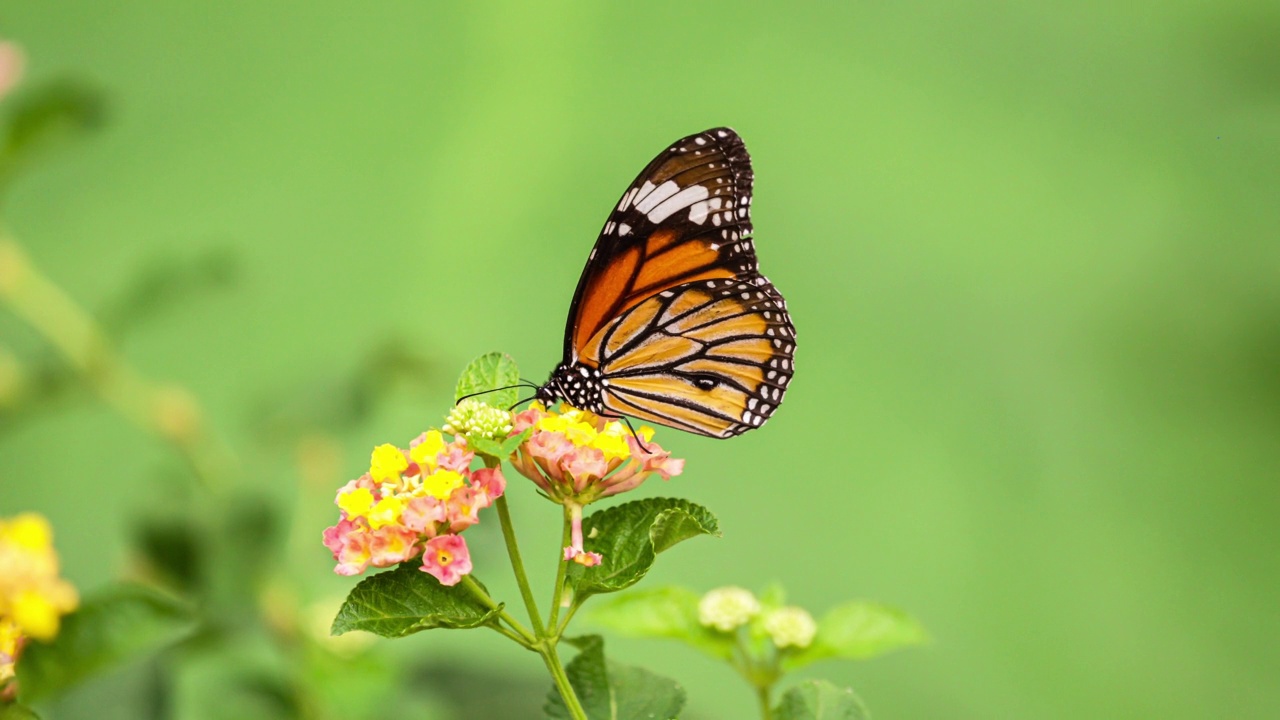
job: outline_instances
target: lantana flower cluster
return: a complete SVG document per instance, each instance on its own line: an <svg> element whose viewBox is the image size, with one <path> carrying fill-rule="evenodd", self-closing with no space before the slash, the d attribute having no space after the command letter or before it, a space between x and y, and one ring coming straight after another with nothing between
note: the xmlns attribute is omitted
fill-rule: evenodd
<svg viewBox="0 0 1280 720"><path fill-rule="evenodd" d="M666 480L683 472L684 460L674 459L652 440L653 428L641 427L636 436L620 421L606 419L587 411L570 408L562 412L552 411L535 401L529 409L516 415L511 435L517 435L532 427L532 432L510 460L519 472L533 481L553 500L583 505L635 488L655 473Z"/></svg>
<svg viewBox="0 0 1280 720"><path fill-rule="evenodd" d="M18 655L27 638L50 640L58 633L61 616L75 609L79 599L74 588L59 576L59 561L52 544L52 530L47 520L38 514L28 513L8 519L0 519L0 686L13 678Z"/></svg>
<svg viewBox="0 0 1280 720"><path fill-rule="evenodd" d="M429 430L411 442L408 450L385 443L372 451L370 471L346 484L334 499L342 514L338 524L325 530L324 541L337 562L335 573L355 576L370 567L388 567L422 555L422 571L432 574L444 585L453 586L472 570L468 547L459 533L479 521L478 511L491 505L505 491L505 480L499 468L470 469L474 456L461 435L448 442L439 430Z"/></svg>
<svg viewBox="0 0 1280 720"><path fill-rule="evenodd" d="M511 436L530 432L527 438L518 448L510 460L518 472L535 482L549 498L567 507L571 518L571 544L564 549L564 558L589 567L602 563L601 554L585 551L583 544L582 507L587 504L637 487L654 473L666 480L683 472L684 460L673 458L652 440L654 430L643 426L636 437L621 421L606 419L587 411L571 408L561 411L550 410L536 401L529 409L516 415Z"/></svg>
<svg viewBox="0 0 1280 720"><path fill-rule="evenodd" d="M759 627L778 649L791 647L802 649L811 645L817 632L817 625L811 614L802 608L791 606L765 608L759 600L749 591L739 587L730 586L711 590L701 598L698 608L699 623L723 633L730 633L753 621L759 621Z"/></svg>

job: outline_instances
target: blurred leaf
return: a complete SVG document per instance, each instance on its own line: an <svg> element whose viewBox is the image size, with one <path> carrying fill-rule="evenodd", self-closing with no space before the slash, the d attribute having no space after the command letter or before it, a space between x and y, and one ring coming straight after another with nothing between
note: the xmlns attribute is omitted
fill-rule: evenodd
<svg viewBox="0 0 1280 720"><path fill-rule="evenodd" d="M104 97L98 90L73 80L62 80L34 88L9 101L8 120L0 150L0 184L7 182L22 165L29 162L37 153L101 125L104 117Z"/></svg>
<svg viewBox="0 0 1280 720"><path fill-rule="evenodd" d="M785 656L782 661L783 668L794 669L826 658L865 659L902 647L921 644L928 640L928 635L916 620L900 610L876 603L857 601L838 606L827 613L818 624L818 630L812 645L801 651Z"/></svg>
<svg viewBox="0 0 1280 720"><path fill-rule="evenodd" d="M648 572L657 554L688 538L704 534L719 536L718 521L706 508L681 499L665 498L651 498L625 503L590 515L584 521L585 549L602 554L602 563L590 569L574 564L570 569L581 600L592 594L613 592L627 588L637 582Z"/></svg>
<svg viewBox="0 0 1280 720"><path fill-rule="evenodd" d="M701 624L698 615L699 595L688 589L675 586L669 586L630 592L610 599L593 609L590 618L592 622L631 637L665 638L679 640L715 658L729 659L733 656L734 642L732 635L718 632Z"/></svg>
<svg viewBox="0 0 1280 720"><path fill-rule="evenodd" d="M106 304L97 314L101 322L110 334L119 337L143 322L158 311L167 310L184 300L206 291L224 289L233 285L239 274L239 261L232 247L210 247L194 257L167 256L154 258L134 277L125 283L114 300Z"/></svg>
<svg viewBox="0 0 1280 720"><path fill-rule="evenodd" d="M774 720L866 720L870 717L863 703L851 689L838 687L824 680L809 680L791 689L784 694L774 712Z"/></svg>
<svg viewBox="0 0 1280 720"><path fill-rule="evenodd" d="M314 434L317 430L337 434L368 420L378 408L383 398L407 384L417 388L434 386L438 374L437 365L430 357L412 350L405 341L392 339L383 342L374 348L354 367L342 375L319 380L300 386L280 396L270 397L255 404L249 420L256 436L265 443L292 443L301 437Z"/></svg>
<svg viewBox="0 0 1280 720"><path fill-rule="evenodd" d="M24 706L19 704L14 703L12 704L0 704L0 720L39 720L39 716L35 712Z"/></svg>
<svg viewBox="0 0 1280 720"><path fill-rule="evenodd" d="M490 352L475 359L465 368L458 380L455 393L455 402L471 394L513 386L520 382L518 368L514 360L508 354L497 352ZM505 408L515 405L518 400L518 393L515 387L486 394L484 401L492 406Z"/></svg>
<svg viewBox="0 0 1280 720"><path fill-rule="evenodd" d="M18 668L21 695L24 701L33 701L53 695L96 673L112 668L142 655L159 650L188 635L195 627L193 612L188 606L169 596L140 585L119 585L86 599L77 611L67 616L57 637L50 644L32 643L26 648Z"/></svg>
<svg viewBox="0 0 1280 720"><path fill-rule="evenodd" d="M686 702L686 691L675 681L655 674L644 669L605 660L602 637L591 635L568 641L580 648L580 652L565 668L570 683L589 720L659 720L676 718ZM562 719L572 717L558 691L553 687L548 695L544 710L549 718Z"/></svg>
<svg viewBox="0 0 1280 720"><path fill-rule="evenodd" d="M135 523L134 543L152 572L164 583L185 594L196 593L207 570L207 553L208 543L202 526L179 514L174 516L146 518Z"/></svg>
<svg viewBox="0 0 1280 720"><path fill-rule="evenodd" d="M394 569L367 578L359 583L348 596L332 626L331 634L338 635L354 630L362 630L389 638L403 637L421 631L436 628L464 629L478 627L495 621L499 609L489 609L462 586L445 587L432 576L419 570L420 564L408 561Z"/></svg>

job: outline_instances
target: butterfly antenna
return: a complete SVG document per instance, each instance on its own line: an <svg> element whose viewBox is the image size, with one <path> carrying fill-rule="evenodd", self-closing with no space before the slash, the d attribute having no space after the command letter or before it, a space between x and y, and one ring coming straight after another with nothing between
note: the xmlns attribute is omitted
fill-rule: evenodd
<svg viewBox="0 0 1280 720"><path fill-rule="evenodd" d="M632 425L629 418L625 416L620 416L624 421L642 450L647 454L651 454L651 452L640 437Z"/></svg>
<svg viewBox="0 0 1280 720"><path fill-rule="evenodd" d="M538 396L534 395L520 400L511 406L507 408L508 412L513 411L517 407L527 402L536 398Z"/></svg>
<svg viewBox="0 0 1280 720"><path fill-rule="evenodd" d="M519 384L491 389L468 394L458 398L455 405L463 400L494 392L525 387L532 387L536 389L538 386L534 384L523 381Z"/></svg>

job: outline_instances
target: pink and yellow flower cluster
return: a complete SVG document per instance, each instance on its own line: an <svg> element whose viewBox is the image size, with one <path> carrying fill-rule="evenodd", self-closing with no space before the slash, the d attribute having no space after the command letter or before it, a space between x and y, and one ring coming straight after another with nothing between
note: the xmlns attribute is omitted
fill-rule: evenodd
<svg viewBox="0 0 1280 720"><path fill-rule="evenodd" d="M637 487L653 474L657 474L665 480L682 472L685 461L673 458L652 440L653 430L642 426L637 437L619 421L606 419L589 412L570 408L562 412L550 411L536 401L529 409L516 415L512 435L530 432L527 438L518 448L510 460L518 472L532 480L553 500L567 507L571 525L571 544L564 548L564 560L590 567L601 564L601 554L586 551L583 544L582 507L587 504Z"/></svg>
<svg viewBox="0 0 1280 720"><path fill-rule="evenodd" d="M27 638L49 640L58 633L61 616L75 609L78 603L77 593L70 584L58 577L59 567L58 557L52 545L52 531L45 517L32 513L27 513L8 519L0 519L0 686L13 678L16 661Z"/></svg>
<svg viewBox="0 0 1280 720"><path fill-rule="evenodd" d="M571 408L561 412L549 411L536 401L529 409L516 415L512 434L517 435L532 427L532 432L510 460L519 472L533 481L554 500L561 502L569 501L582 505L635 488L655 472L665 480L682 472L684 460L671 458L669 453L652 441L653 429L641 426L637 439L621 421L606 419L589 412Z"/></svg>
<svg viewBox="0 0 1280 720"><path fill-rule="evenodd" d="M342 514L338 524L324 531L324 541L337 562L336 573L355 576L370 567L388 567L422 555L422 570L435 576L443 585L453 586L473 569L467 545L459 533L479 521L478 511L491 505L505 491L505 481L499 468L470 469L474 456L461 435L448 442L440 432L432 429L411 442L408 451L386 443L373 450L369 471L340 490L335 501Z"/></svg>

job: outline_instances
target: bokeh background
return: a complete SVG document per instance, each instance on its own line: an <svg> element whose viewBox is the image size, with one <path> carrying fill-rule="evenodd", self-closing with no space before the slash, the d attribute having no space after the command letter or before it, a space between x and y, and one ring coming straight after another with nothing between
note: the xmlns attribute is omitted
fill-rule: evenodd
<svg viewBox="0 0 1280 720"><path fill-rule="evenodd" d="M112 328L120 353L145 376L187 388L243 464L242 480L286 511L269 577L299 607L323 607L346 590L319 541L337 485L360 473L373 444L407 441L446 410L457 371L471 356L501 348L537 381L558 361L565 312L584 259L612 203L651 155L686 133L728 123L745 137L757 171L754 217L761 265L787 297L799 331L798 372L785 405L765 429L726 443L672 433L661 441L689 460L686 475L639 491L688 497L720 515L724 539L691 543L664 556L647 583L786 585L793 600L817 612L850 597L876 598L911 611L932 631L933 644L861 664L820 664L804 673L855 687L879 718L1271 718L1280 704L1280 235L1280 7L1273 2L697 4L483 3L3 2L0 33L27 49L27 85L69 76L100 90L107 104L102 129L51 154L8 189L2 220L36 265ZM83 589L132 572L137 518L160 514L189 481L173 451L68 382L9 394L0 435L0 515L36 509L53 519L66 574ZM537 659L490 633L432 632L390 645L388 657L497 678L534 718L547 681ZM613 638L610 654L683 679L694 718L751 718L754 699L731 671L674 644ZM50 718L131 717L146 674L134 669L91 684L50 710ZM0 343L13 369L58 373L57 355L15 316L0 309ZM557 512L516 482L511 502L527 555L557 542ZM497 538L480 527L471 540L487 583L514 600Z"/></svg>

